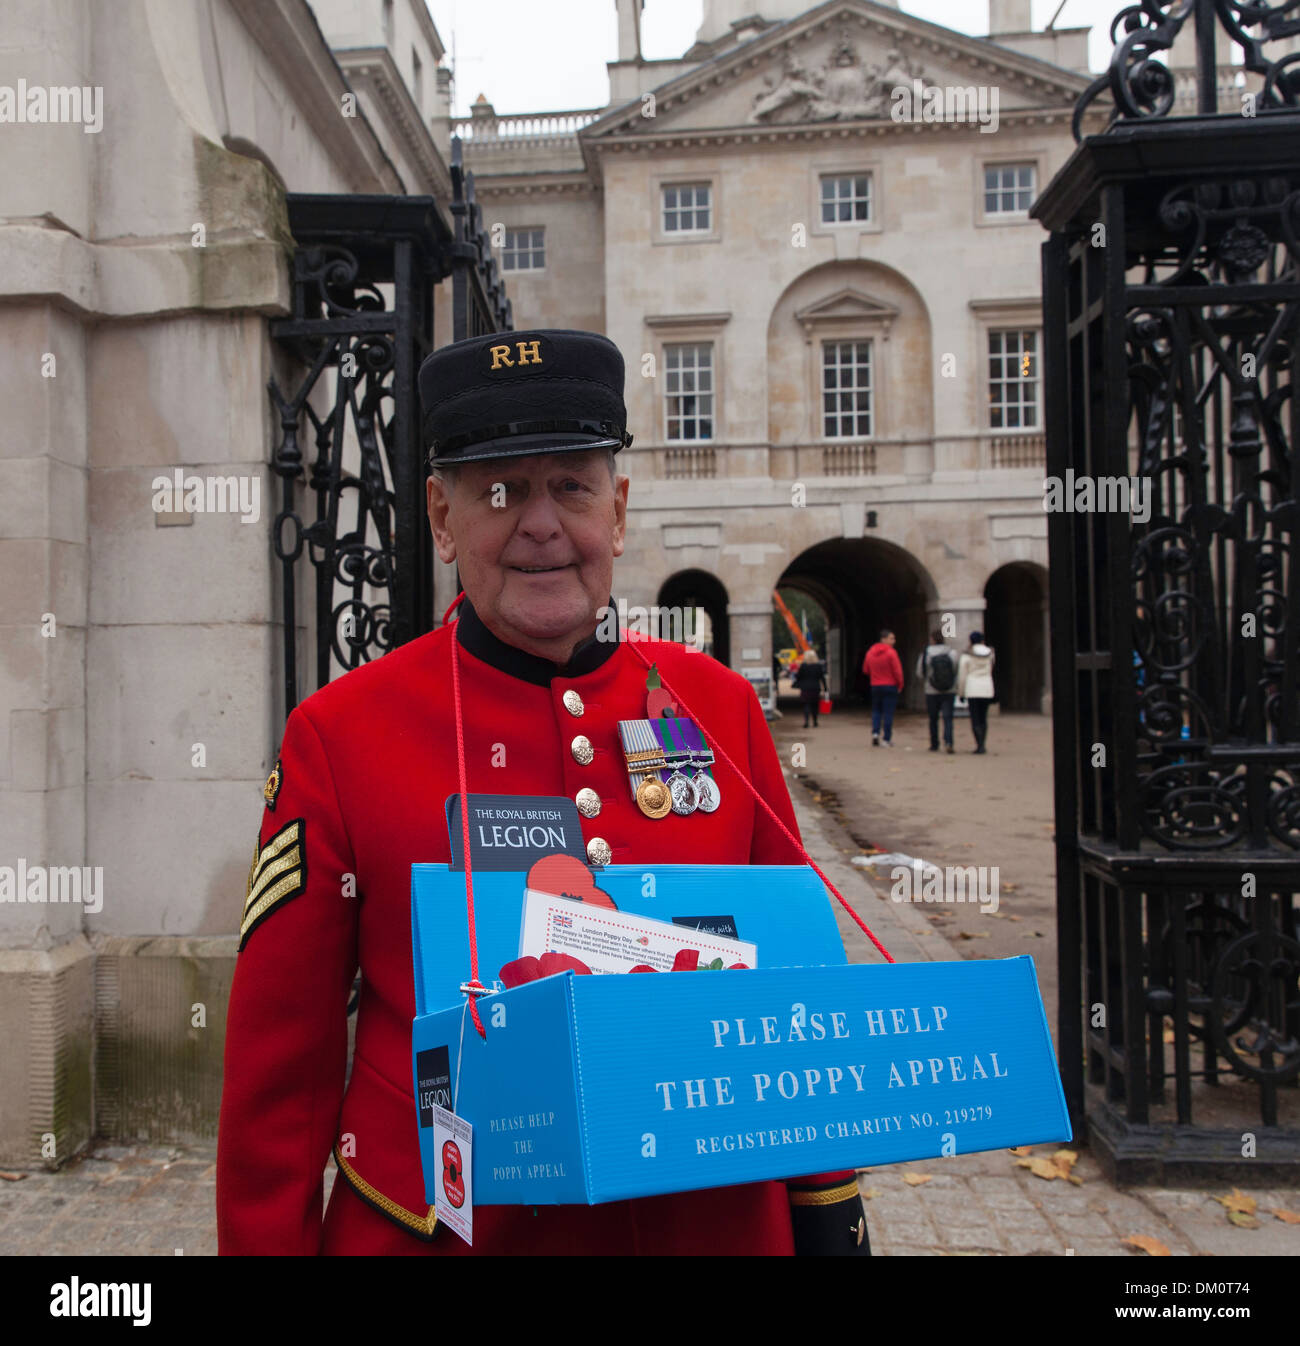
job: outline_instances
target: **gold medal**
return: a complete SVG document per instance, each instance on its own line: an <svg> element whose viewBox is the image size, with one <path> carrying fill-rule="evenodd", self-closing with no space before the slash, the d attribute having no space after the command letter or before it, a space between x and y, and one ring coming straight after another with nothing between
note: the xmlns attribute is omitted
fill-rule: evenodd
<svg viewBox="0 0 1300 1346"><path fill-rule="evenodd" d="M673 799L669 790L657 776L651 775L645 777L636 789L636 801L643 814L652 819L662 819L673 809Z"/></svg>

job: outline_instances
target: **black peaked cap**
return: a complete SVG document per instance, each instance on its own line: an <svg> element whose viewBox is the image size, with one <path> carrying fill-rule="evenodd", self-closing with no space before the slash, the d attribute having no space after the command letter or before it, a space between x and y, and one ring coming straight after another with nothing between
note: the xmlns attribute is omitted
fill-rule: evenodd
<svg viewBox="0 0 1300 1346"><path fill-rule="evenodd" d="M616 345L603 335L583 331L562 329L503 332L461 340L435 351L420 367L418 382L423 418L423 440L432 466L590 448L618 449L631 444L623 396L625 363Z"/></svg>

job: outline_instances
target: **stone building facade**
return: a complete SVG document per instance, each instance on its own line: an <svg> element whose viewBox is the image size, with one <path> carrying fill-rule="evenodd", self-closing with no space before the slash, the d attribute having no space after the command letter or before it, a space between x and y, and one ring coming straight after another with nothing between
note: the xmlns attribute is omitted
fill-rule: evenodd
<svg viewBox="0 0 1300 1346"><path fill-rule="evenodd" d="M629 360L629 422L637 441L619 460L632 480L630 545L617 577L629 604L705 607L717 657L759 675L771 665L771 591L779 585L806 591L827 613L830 684L837 695L865 691L860 659L883 625L895 629L907 665L939 624L960 642L978 627L998 649L999 703L1011 711L1049 708L1040 258L1043 234L1027 207L1073 151L1073 105L1088 82L1088 29L1031 31L1029 0L990 0L990 37L970 37L901 12L891 0L706 0L695 44L677 60L641 57L641 0L618 0L619 38L608 109L500 116L482 96L456 127L502 249L517 325L589 326L612 336ZM1194 106L1190 29L1169 54L1182 106ZM1223 65L1221 89L1245 88L1242 74ZM904 704L924 704L914 678ZM688 409L681 397L694 377L696 398Z"/></svg>
<svg viewBox="0 0 1300 1346"><path fill-rule="evenodd" d="M826 611L832 691L858 692L863 651L883 625L895 628L906 663L945 615L956 639L982 627L998 648L1004 706L1039 711L1046 695L1046 582L1039 253L1043 235L1026 208L1072 151L1071 111L1087 80L1086 30L1030 33L1028 0L994 3L991 38L965 37L871 0L778 3L708 0L696 43L677 62L641 59L638 3L620 3L620 60L610 65L613 106L602 112L499 117L482 98L459 126L485 211L503 245L517 325L593 326L614 338L629 361L628 409L636 443L619 458L632 480L630 541L617 580L630 604L706 607L717 655L741 670L771 668L771 590L785 584L813 595Z"/></svg>

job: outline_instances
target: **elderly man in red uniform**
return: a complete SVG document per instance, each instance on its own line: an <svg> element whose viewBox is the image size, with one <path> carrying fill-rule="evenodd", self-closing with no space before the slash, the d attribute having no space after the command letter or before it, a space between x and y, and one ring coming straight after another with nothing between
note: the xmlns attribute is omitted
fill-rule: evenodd
<svg viewBox="0 0 1300 1346"><path fill-rule="evenodd" d="M600 616L610 603L613 563L624 547L628 478L615 474L613 454L626 445L622 358L612 343L589 332L537 331L469 339L436 352L420 371L425 440L432 448L427 510L439 556L457 565L464 592L458 619L323 687L291 713L272 777L245 899L228 1019L217 1178L218 1242L223 1253L336 1254L864 1254L865 1223L851 1172L581 1207L486 1207L476 1211L473 1249L440 1229L424 1197L409 1059L414 995L410 926L410 865L451 861L443 802L459 788L451 658L460 657L461 714L470 791L574 798L592 866L630 862L787 863L800 859L727 766L714 765L718 804L711 812L644 811L630 792L617 721L645 716L646 668L625 644L601 638ZM752 688L735 673L679 645L655 641L647 649L668 682L688 697L705 734L725 752L793 832L796 824L771 737ZM348 995L358 967L362 976L352 1071L346 1082ZM331 1151L340 1170L322 1220L322 1175Z"/></svg>

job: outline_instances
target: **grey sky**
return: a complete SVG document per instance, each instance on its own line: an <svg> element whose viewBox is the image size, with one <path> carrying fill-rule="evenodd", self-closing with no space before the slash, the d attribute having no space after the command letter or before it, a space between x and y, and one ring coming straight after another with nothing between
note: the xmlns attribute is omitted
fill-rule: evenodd
<svg viewBox="0 0 1300 1346"><path fill-rule="evenodd" d="M605 63L617 57L616 0L427 0L428 8L450 53L454 34L457 70L456 113L463 116L478 93L485 93L500 114L602 107L610 97ZM692 43L701 18L703 0L646 0L642 23L643 53L650 60L679 57ZM1055 27L1093 26L1089 60L1096 71L1104 68L1111 50L1107 32L1112 17L1126 6L1126 0L1066 0ZM987 33L987 0L902 0L903 11L973 35ZM1044 28L1061 0L1032 0L1032 27Z"/></svg>

